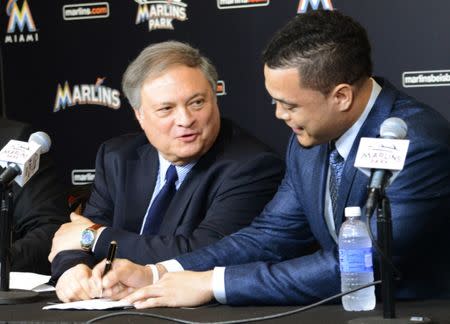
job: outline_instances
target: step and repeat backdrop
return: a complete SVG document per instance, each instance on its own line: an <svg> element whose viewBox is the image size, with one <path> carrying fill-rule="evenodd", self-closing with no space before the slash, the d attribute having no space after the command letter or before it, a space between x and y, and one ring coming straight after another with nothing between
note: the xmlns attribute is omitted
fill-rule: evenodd
<svg viewBox="0 0 450 324"><path fill-rule="evenodd" d="M447 16L450 11L450 0L389 0L367 1L329 0L118 0L102 1L62 0L54 1L32 0L2 0L0 10L1 64L1 98L3 116L30 123L49 134L53 142L52 148L61 176L67 183L82 184L93 180L95 157L99 144L105 140L118 135L140 130L120 85L122 74L131 60L148 44L172 39L187 42L198 48L216 64L220 77L217 92L222 115L231 119L283 155L290 130L274 117L274 105L265 90L260 54L273 33L296 14L310 10L322 9L339 10L355 18L367 28L372 43L375 75L385 76L399 88L434 107L450 120L449 86L450 82L450 23Z"/></svg>

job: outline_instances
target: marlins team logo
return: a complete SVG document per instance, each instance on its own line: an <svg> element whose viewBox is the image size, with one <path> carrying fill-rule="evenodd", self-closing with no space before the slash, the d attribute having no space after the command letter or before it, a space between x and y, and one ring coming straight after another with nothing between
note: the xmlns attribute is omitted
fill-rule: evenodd
<svg viewBox="0 0 450 324"><path fill-rule="evenodd" d="M106 78L97 78L96 84L87 84L75 85L71 88L68 81L65 81L64 85L58 84L56 98L53 110L53 112L57 112L63 109L77 105L96 105L105 106L114 109L119 109L121 105L120 96L120 91L102 85L105 79Z"/></svg>
<svg viewBox="0 0 450 324"><path fill-rule="evenodd" d="M242 8L253 7L264 6L268 6L270 2L270 0L217 0L217 7L220 9L225 9Z"/></svg>
<svg viewBox="0 0 450 324"><path fill-rule="evenodd" d="M94 3L84 3L64 5L63 8L63 20L79 20L90 19L109 18L109 2L96 2Z"/></svg>
<svg viewBox="0 0 450 324"><path fill-rule="evenodd" d="M75 185L84 185L89 184L93 182L95 178L95 169L74 169L71 174L72 180L72 184Z"/></svg>
<svg viewBox="0 0 450 324"><path fill-rule="evenodd" d="M446 86L450 86L450 70L432 70L428 71L415 71L403 72L402 77L403 82L403 87L407 88L408 87L427 87Z"/></svg>
<svg viewBox="0 0 450 324"><path fill-rule="evenodd" d="M6 7L6 14L10 17L8 22L7 29L7 33L5 37L4 43L17 43L38 42L38 35L36 25L32 16L30 8L27 0L23 1L21 6L18 5L18 0L9 0Z"/></svg>
<svg viewBox="0 0 450 324"><path fill-rule="evenodd" d="M228 94L226 93L225 82L223 80L219 80L217 81L216 94L218 96L222 96Z"/></svg>
<svg viewBox="0 0 450 324"><path fill-rule="evenodd" d="M331 0L300 0L298 8L297 13L305 13L308 9L309 4L313 10L315 10L319 9L321 4L324 10L333 10L333 6L331 2Z"/></svg>
<svg viewBox="0 0 450 324"><path fill-rule="evenodd" d="M174 29L173 20L183 21L187 20L187 15L186 11L187 5L180 0L135 0L139 5L136 20L136 24L147 22L149 31L160 29L167 29L172 30Z"/></svg>

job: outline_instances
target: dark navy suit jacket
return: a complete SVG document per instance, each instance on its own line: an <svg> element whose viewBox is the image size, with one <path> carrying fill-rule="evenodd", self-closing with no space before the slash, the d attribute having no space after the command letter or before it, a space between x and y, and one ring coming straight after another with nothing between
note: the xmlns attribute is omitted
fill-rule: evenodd
<svg viewBox="0 0 450 324"><path fill-rule="evenodd" d="M64 251L58 254L52 264L52 273L55 279L64 271L75 264L82 262L91 266L106 256L110 241L114 240L118 242L117 257L126 258L138 263L147 264L168 259L213 243L249 224L261 211L276 191L284 173L284 163L264 145L227 120L222 120L220 133L210 150L202 156L184 180L174 197L163 219L158 235L138 235L155 185L159 168L158 154L155 148L150 145L144 133L122 136L108 141L101 146L97 155L95 181L92 194L83 214L94 222L108 226L101 234L96 244L94 255L89 255L81 251Z"/></svg>
<svg viewBox="0 0 450 324"><path fill-rule="evenodd" d="M216 266L227 266L225 272L225 286L227 302L231 304L297 304L310 303L340 292L340 276L337 246L329 232L324 219L324 200L327 170L327 144L307 149L301 147L293 135L288 146L286 175L277 193L261 214L251 225L209 247L176 258L186 270L206 270ZM347 159L339 191L338 212L343 217L344 206L364 206L367 195L368 178L353 166L360 137L378 137L381 122L391 116L402 118L408 126L408 136L410 143L404 168L386 192L392 206L393 240L393 261L402 273L402 280L397 283L397 298L450 297L450 260L448 253L450 237L450 123L432 109L397 91L387 81L376 79L383 88L373 108L358 135ZM371 225L375 233L375 216ZM339 230L342 217L336 226ZM317 250L310 252L317 246Z"/></svg>

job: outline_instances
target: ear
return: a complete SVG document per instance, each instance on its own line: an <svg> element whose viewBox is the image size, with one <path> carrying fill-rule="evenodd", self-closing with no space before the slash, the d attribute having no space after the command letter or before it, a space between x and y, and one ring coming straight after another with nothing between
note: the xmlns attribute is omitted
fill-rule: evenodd
<svg viewBox="0 0 450 324"><path fill-rule="evenodd" d="M134 111L135 116L139 123L140 123L140 124L142 128L142 123L141 125L143 118L143 116L141 108L137 108L139 109L133 109Z"/></svg>
<svg viewBox="0 0 450 324"><path fill-rule="evenodd" d="M348 84L344 83L338 85L333 89L331 93L331 97L334 102L337 106L340 112L341 111L345 111L349 110L352 104L354 95L352 86Z"/></svg>

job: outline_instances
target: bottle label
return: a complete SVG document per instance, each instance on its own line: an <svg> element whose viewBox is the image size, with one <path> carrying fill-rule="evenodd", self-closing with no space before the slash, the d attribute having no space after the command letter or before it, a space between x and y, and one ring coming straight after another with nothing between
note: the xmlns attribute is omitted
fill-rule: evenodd
<svg viewBox="0 0 450 324"><path fill-rule="evenodd" d="M339 253L340 269L341 272L373 272L372 253L372 248L368 247L367 248L351 249L339 249Z"/></svg>

